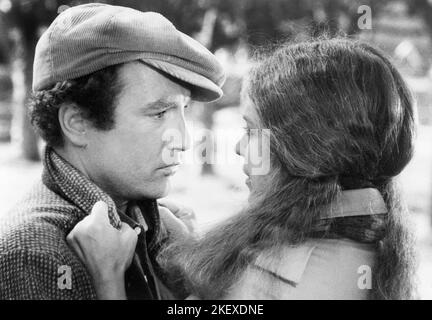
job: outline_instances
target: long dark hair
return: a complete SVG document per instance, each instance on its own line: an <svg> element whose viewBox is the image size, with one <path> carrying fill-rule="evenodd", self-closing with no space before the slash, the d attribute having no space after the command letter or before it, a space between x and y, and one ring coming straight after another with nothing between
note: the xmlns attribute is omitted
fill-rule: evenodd
<svg viewBox="0 0 432 320"><path fill-rule="evenodd" d="M346 238L376 245L377 259L373 272L373 287L369 294L371 299L406 299L414 297L414 258L412 238L405 221L407 213L393 180L409 162L413 154L414 110L412 97L401 76L384 54L367 44L347 39L316 39L295 44L284 44L270 54L258 60L250 72L245 90L254 104L262 127L271 129L271 155L272 167L269 178L272 183L264 192L251 198L247 207L238 214L207 232L201 239L169 245L161 254L159 259L171 274L183 279L190 291L204 299L217 299L223 297L257 255L266 250L276 250L287 244L298 244L311 237ZM339 218L322 227L319 217L344 189L375 187L380 191L388 207L388 214Z"/></svg>

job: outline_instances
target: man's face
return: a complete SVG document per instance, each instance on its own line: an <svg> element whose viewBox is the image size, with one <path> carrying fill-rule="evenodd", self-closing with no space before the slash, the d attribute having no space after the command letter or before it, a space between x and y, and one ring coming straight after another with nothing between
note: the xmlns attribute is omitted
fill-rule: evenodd
<svg viewBox="0 0 432 320"><path fill-rule="evenodd" d="M120 67L120 78L123 88L117 100L114 119L114 128L106 131L91 128L87 133L88 137L88 144L85 150L86 170L91 179L106 192L116 200L123 200L138 199L143 197L152 198L159 198L165 196L169 189L169 177L174 174L178 166L180 152L189 148L189 138L187 134L184 114L184 110L190 102L190 90L170 80L151 68L140 62L132 62ZM164 141L163 136L167 129L181 133L182 141ZM162 155L167 152L170 154L169 161Z"/></svg>

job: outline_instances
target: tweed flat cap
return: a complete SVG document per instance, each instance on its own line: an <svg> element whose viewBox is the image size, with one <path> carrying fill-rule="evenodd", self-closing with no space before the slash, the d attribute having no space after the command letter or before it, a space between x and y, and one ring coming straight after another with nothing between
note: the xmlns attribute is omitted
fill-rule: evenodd
<svg viewBox="0 0 432 320"><path fill-rule="evenodd" d="M58 82L84 76L106 67L122 63L139 60L191 85L192 89L192 96L194 100L207 102L215 100L222 96L221 87L225 80L224 70L213 54L198 42L185 34L177 30L172 23L160 14L152 12L142 12L129 8L96 3L92 3L69 8L60 14L43 34L37 43L33 71L33 90L37 91L49 88Z"/></svg>

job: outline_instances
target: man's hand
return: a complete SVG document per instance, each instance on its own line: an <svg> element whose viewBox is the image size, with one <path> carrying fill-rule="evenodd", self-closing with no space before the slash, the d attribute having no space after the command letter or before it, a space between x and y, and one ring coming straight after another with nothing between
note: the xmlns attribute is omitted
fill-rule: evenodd
<svg viewBox="0 0 432 320"><path fill-rule="evenodd" d="M127 224L123 222L120 230L115 229L109 221L107 204L99 200L94 206L90 214L77 224L69 234L66 239L68 243L74 250L85 265L92 276L95 283L96 290L99 298L105 299L112 298L123 298L124 292L124 274L126 270L131 264L135 250L137 239L140 229L134 230Z"/></svg>

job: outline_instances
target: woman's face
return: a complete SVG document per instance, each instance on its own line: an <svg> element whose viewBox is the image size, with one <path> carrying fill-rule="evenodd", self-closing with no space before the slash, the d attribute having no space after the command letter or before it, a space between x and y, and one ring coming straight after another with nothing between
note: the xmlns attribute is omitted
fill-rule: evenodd
<svg viewBox="0 0 432 320"><path fill-rule="evenodd" d="M259 118L255 108L250 98L246 95L242 100L242 113L245 124L245 133L236 145L236 153L245 158L245 163L242 169L247 176L246 183L251 193L255 193L259 192L265 188L268 182L270 169L270 132L269 128L263 128L260 124Z"/></svg>

